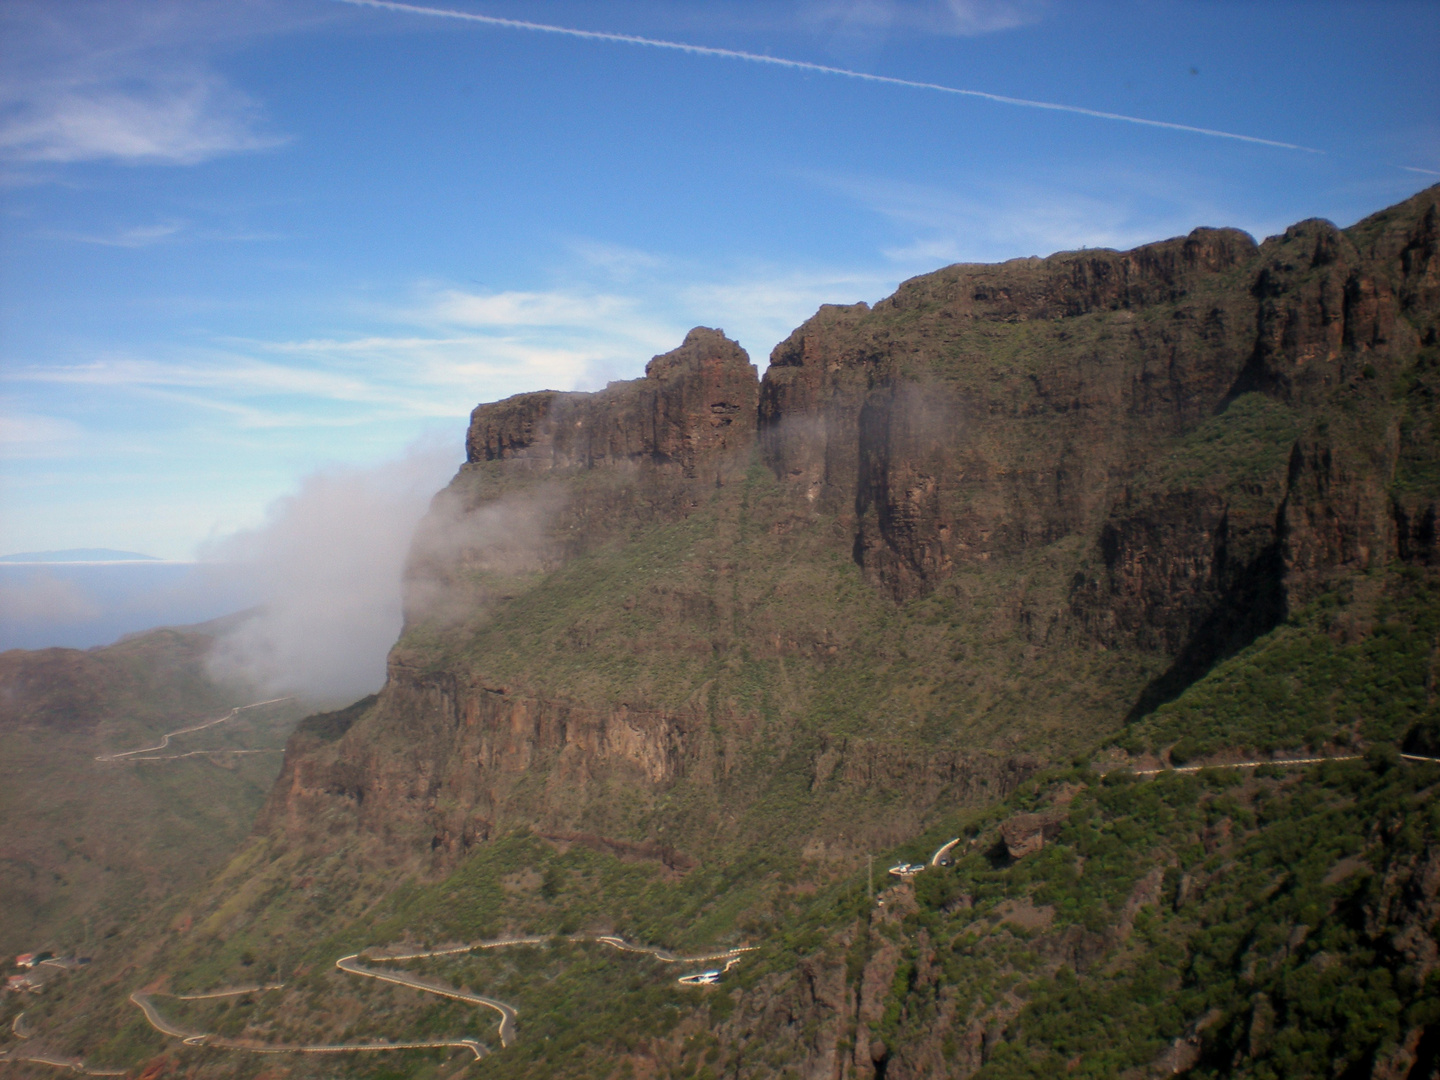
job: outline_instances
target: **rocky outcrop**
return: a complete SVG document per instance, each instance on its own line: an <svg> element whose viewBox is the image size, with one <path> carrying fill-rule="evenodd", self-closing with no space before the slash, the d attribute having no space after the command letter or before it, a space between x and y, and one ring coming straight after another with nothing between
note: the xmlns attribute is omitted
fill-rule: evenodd
<svg viewBox="0 0 1440 1080"><path fill-rule="evenodd" d="M467 462L448 493L461 543L417 551L413 588L451 599L449 621L426 621L427 599L415 612L376 707L347 734L288 760L267 821L343 820L362 830L397 830L446 859L510 824L652 844L662 793L683 787L693 800L689 829L713 831L755 793L730 781L804 783L812 800L903 788L910 802L870 811L858 831L876 840L914 828L938 804L995 798L1035 767L1014 744L1056 722L1045 715L975 737L989 690L955 704L986 668L1014 662L1014 685L1063 679L1076 656L1103 655L1159 673L1108 705L1102 725L1152 710L1347 571L1436 559L1437 187L1347 230L1308 220L1259 245L1235 230L1209 229L1128 252L1079 252L988 266L955 266L909 281L878 305L826 306L775 348L762 381L739 345L703 327L647 366L644 377L590 394L543 391L476 408L467 437ZM880 606L941 596L923 632L956 643L916 667L916 686L869 699L844 650L855 637L814 593L794 598L812 617L790 623L763 599L790 586L743 563L746 535L777 537L768 557L792 560L798 582L818 560L849 560L860 567ZM478 635L492 606L535 595L546 576L600 552L644 549L644 566L666 565L666 579L632 586L637 563L613 566L586 612L549 630L604 672L634 671L633 681L571 673L564 686L521 645ZM709 507L705 549L655 537ZM876 703L832 733L824 701L844 710L858 700ZM758 459L774 482L736 495L737 482ZM903 640L875 664L893 674L909 662ZM845 696L829 686L834 670L852 671ZM515 557L496 559L503 533ZM830 851L834 837L801 840Z"/></svg>
<svg viewBox="0 0 1440 1080"><path fill-rule="evenodd" d="M300 836L317 833L383 836L413 851L429 851L432 869L443 872L477 843L514 827L623 852L649 851L668 866L689 867L692 857L667 845L637 843L658 800L682 782L693 800L717 819L742 808L756 794L739 772L766 743L753 717L737 714L715 718L705 709L669 710L621 703L607 706L539 697L447 672L424 672L393 661L385 692L359 715L327 714L344 722L304 726L290 741L282 773L259 820L260 830ZM941 801L977 803L1003 797L1038 768L1034 757L912 751L862 740L825 740L794 748L818 800L882 797L900 784L910 790L911 802L884 820L853 823L844 835L813 847L810 857L850 861L872 847L899 842L923 826L926 810Z"/></svg>
<svg viewBox="0 0 1440 1080"><path fill-rule="evenodd" d="M1393 380L1434 337L1437 190L1343 231L1322 220L1303 222L1258 246L1234 231L1208 230L1127 253L1068 254L991 266L958 266L911 281L876 307L824 308L776 349L761 388L759 421L764 459L804 503L840 518L866 575L898 601L924 595L961 571L1017 564L1050 545L1083 538L1090 556L1076 564L1064 619L1037 628L1037 645L1073 627L1107 649L1137 649L1174 658L1172 664L1136 702L1131 715L1151 709L1319 592L1336 572L1436 558L1435 491L1413 462L1434 457L1435 377L1412 381L1411 399L1397 408L1386 399ZM1240 435L1257 421L1225 417L1258 393L1289 423Z"/></svg>
<svg viewBox="0 0 1440 1080"><path fill-rule="evenodd" d="M505 461L534 470L593 469L643 463L676 470L692 479L708 467L746 456L754 440L757 373L744 350L718 330L696 327L679 348L650 360L643 379L613 383L599 393L538 392L475 408L467 437L468 463Z"/></svg>
<svg viewBox="0 0 1440 1080"><path fill-rule="evenodd" d="M1031 813L1017 814L1001 823L999 828L1000 842L1006 856L1012 860L1017 860L1042 849L1047 841L1057 837L1066 821L1066 814L1062 811L1049 811L1044 813Z"/></svg>

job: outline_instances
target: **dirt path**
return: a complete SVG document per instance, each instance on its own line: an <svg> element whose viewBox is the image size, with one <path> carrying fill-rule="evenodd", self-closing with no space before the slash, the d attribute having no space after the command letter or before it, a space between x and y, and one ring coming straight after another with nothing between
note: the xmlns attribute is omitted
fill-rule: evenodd
<svg viewBox="0 0 1440 1080"><path fill-rule="evenodd" d="M83 1060L58 1057L40 1054L32 1055L6 1054L0 1056L0 1061L6 1061L42 1064L89 1076L125 1076L129 1070L91 1069L84 1064Z"/></svg>
<svg viewBox="0 0 1440 1080"><path fill-rule="evenodd" d="M325 1053L380 1051L403 1049L463 1048L471 1051L477 1060L489 1054L488 1048L474 1039L439 1040L395 1042L323 1044L260 1044L220 1037L212 1033L196 1032L179 1027L165 1019L151 1000L152 995L136 992L129 999L140 1008L151 1026L162 1033L181 1040L184 1044L255 1053ZM227 989L194 994L167 994L155 996L173 997L177 1000L207 1000L282 989L285 984L281 983ZM441 992L426 986L416 986L431 992Z"/></svg>

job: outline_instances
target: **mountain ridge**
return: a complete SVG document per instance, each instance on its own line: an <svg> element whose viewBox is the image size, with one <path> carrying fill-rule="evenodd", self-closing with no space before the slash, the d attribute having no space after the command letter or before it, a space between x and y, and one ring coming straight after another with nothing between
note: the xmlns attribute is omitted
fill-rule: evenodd
<svg viewBox="0 0 1440 1080"><path fill-rule="evenodd" d="M1398 433L1388 444L1365 425L1398 424L1372 390L1434 330L1435 189L1412 199L1408 232L1386 210L1350 230L1367 248L1327 223L1307 221L1257 246L1235 230L1204 230L1125 253L1083 251L991 267L956 266L910 281L875 307L824 308L777 348L759 385L743 351L715 331L693 330L680 350L652 361L645 378L590 395L542 392L476 408L467 439L469 459L447 493L452 530L495 506L521 507L522 491L548 491L552 500L525 528L521 553L461 542L436 555L419 539L411 586L442 592L489 623L526 600L526 581L544 582L578 559L611 559L649 528L684 533L690 520L711 513L691 565L746 586L747 569L726 558L717 528L739 538L744 514L772 535L752 542L746 558L773 561L843 557L894 603L922 602L955 580L974 579L969 601L996 604L1020 653L1075 641L1081 662L1155 669L1108 725L1145 713L1307 601L1330 573L1436 556L1432 522L1435 502L1387 492L1406 445ZM810 625L788 625L783 581L766 578L752 602L685 579L663 583L635 574L639 592L613 598L626 615L608 611L556 626L587 659L574 664L590 699L535 691L556 677L510 668L458 630L413 609L377 707L376 729L406 724L430 755L406 769L430 777L428 793L408 795L398 818L429 798L478 807L469 820L436 820L431 839L458 854L493 828L509 770L527 771L531 759L605 761L653 792L690 772L717 784L744 755L745 732L761 725L752 706L682 704L695 687L728 683L713 657L747 650L768 693L780 665L825 672L843 645L814 624L836 618L821 607ZM644 686L664 683L653 657L626 655L639 611L667 629L653 647L685 658L669 702L646 703ZM1155 445L1198 435L1212 447L1211 475L1170 477L1154 459ZM967 764L1002 776L1021 724L972 745ZM814 763L859 735L812 716ZM1306 438L1319 398L1339 391L1357 403ZM552 804L543 828L582 829L589 808ZM974 361L972 347L1020 336L1014 359ZM610 663L638 677L596 686L594 670ZM477 758L499 786L484 794L467 763ZM875 736L883 743L909 739L887 722ZM923 770L933 748L896 767ZM1021 582L995 580L1001 564Z"/></svg>
<svg viewBox="0 0 1440 1080"><path fill-rule="evenodd" d="M637 379L589 395L543 391L477 407L467 433L467 463L434 502L407 569L406 622L379 696L300 724L251 840L216 878L129 945L134 971L96 967L117 988L147 980L199 990L292 974L278 1005L231 1010L214 1029L259 1040L345 1041L364 1015L449 1036L470 1022L454 1009L334 983L333 959L373 944L547 937L534 955L467 961L463 976L523 997L517 1042L496 1052L519 1075L816 1076L1313 1075L1317 1062L1343 1062L1349 1076L1420 1077L1440 1035L1432 929L1438 851L1433 766L1395 758L1398 746L1439 746L1436 504L1440 501L1440 187L1343 229L1309 220L1259 244L1235 230L1208 229L1127 252L1088 251L924 274L873 306L824 307L776 348L764 377L723 333L699 327ZM662 948L759 945L713 995L691 999L638 971L614 978L563 937L614 934ZM1311 769L1139 780L1132 769L1244 756L1352 758ZM872 852L915 863L959 835L956 863L867 896ZM118 1000L104 1014L122 1032L95 1052L133 1061L166 1045ZM184 1060L203 1077L261 1068L200 1050ZM415 1075L447 1075L454 1062L420 1056ZM1336 1015L1308 988L1324 984L1350 1009ZM1044 818L1038 844L1005 839ZM53 1023L84 1042L62 1006Z"/></svg>

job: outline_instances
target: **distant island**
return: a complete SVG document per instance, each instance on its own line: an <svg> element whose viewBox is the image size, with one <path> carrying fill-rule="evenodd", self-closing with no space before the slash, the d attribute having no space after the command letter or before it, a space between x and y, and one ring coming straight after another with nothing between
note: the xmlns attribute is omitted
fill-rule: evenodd
<svg viewBox="0 0 1440 1080"><path fill-rule="evenodd" d="M17 553L0 557L0 563L71 563L163 561L155 557L135 552L98 548L85 548L50 551Z"/></svg>

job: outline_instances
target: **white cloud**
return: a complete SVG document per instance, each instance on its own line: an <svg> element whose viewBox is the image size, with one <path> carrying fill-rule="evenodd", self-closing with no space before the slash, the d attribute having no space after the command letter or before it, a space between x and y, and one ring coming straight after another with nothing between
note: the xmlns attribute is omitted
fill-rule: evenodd
<svg viewBox="0 0 1440 1080"><path fill-rule="evenodd" d="M614 321L616 316L629 313L634 307L633 302L621 297L600 295L584 296L558 292L506 292L484 295L447 290L434 297L424 315L436 321L458 325L494 327L515 326L593 326Z"/></svg>
<svg viewBox="0 0 1440 1080"><path fill-rule="evenodd" d="M0 157L13 164L31 167L93 161L183 165L195 164L223 154L264 149L285 141L265 128L259 104L223 76L210 57L217 45L293 27L297 15L279 11L268 0L242 5L227 5L210 0L149 0L120 4L83 0L14 0L0 9L0 38L6 42L0 82Z"/></svg>
<svg viewBox="0 0 1440 1080"><path fill-rule="evenodd" d="M365 423L380 419L462 417L478 402L539 388L572 389L593 384L595 371L622 369L632 374L655 352L675 347L688 327L644 313L633 299L582 292L471 294L454 289L428 293L420 305L391 306L376 315L401 332L277 341L235 339L165 357L104 354L72 364L14 365L2 376L8 382L137 392L185 406L222 412L246 428Z"/></svg>
<svg viewBox="0 0 1440 1080"><path fill-rule="evenodd" d="M152 225L128 227L106 234L62 233L54 234L60 239L103 246L135 249L170 240L180 234L185 227L184 222L170 222Z"/></svg>
<svg viewBox="0 0 1440 1080"><path fill-rule="evenodd" d="M3 104L8 114L0 124L0 153L12 160L27 163L67 163L102 160L189 165L226 153L270 148L284 141L257 131L258 110L254 103L211 73L199 72L186 76L155 81L134 92L110 85L109 78L103 77L24 88L7 87Z"/></svg>
<svg viewBox="0 0 1440 1080"><path fill-rule="evenodd" d="M1192 190L1177 198L1178 187L1158 177L1138 175L1071 175L1055 180L1037 176L1032 182L997 185L971 180L962 191L900 181L867 177L811 174L812 181L847 195L864 207L914 231L910 240L885 249L884 255L905 271L919 274L953 262L990 262L1088 247L1128 248L1168 236L1183 234L1198 225L1229 221Z"/></svg>
<svg viewBox="0 0 1440 1080"><path fill-rule="evenodd" d="M83 445L83 431L79 425L70 420L43 415L17 413L0 414L0 459L36 459L74 456Z"/></svg>
<svg viewBox="0 0 1440 1080"><path fill-rule="evenodd" d="M220 675L243 674L278 692L298 692L321 698L349 700L379 688L384 679L385 659L400 630L402 575L415 529L437 491L453 473L461 456L456 445L416 445L400 458L371 468L333 468L306 477L295 493L273 503L264 524L209 546L203 556L219 563L240 565L260 600L260 612L218 643L210 665Z"/></svg>
<svg viewBox="0 0 1440 1080"><path fill-rule="evenodd" d="M951 33L968 36L1016 28L1039 21L1044 15L1046 5L1038 0L946 0L936 21L941 28Z"/></svg>
<svg viewBox="0 0 1440 1080"><path fill-rule="evenodd" d="M687 286L682 293L686 309L698 313L709 312L710 325L720 326L752 352L752 360L763 369L770 350L824 303L872 302L891 292L897 283L891 275L840 273L817 268L810 271L778 272L761 270L748 277L727 281L700 283Z"/></svg>
<svg viewBox="0 0 1440 1080"><path fill-rule="evenodd" d="M959 36L974 36L1012 29L1037 22L1045 15L1048 4L1041 0L817 0L802 9L804 21L842 35L872 35L878 31L905 30Z"/></svg>
<svg viewBox="0 0 1440 1080"><path fill-rule="evenodd" d="M570 248L586 265L602 272L613 281L630 281L640 274L662 268L665 264L664 258L653 253L627 246L590 240L578 240L571 243Z"/></svg>

